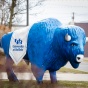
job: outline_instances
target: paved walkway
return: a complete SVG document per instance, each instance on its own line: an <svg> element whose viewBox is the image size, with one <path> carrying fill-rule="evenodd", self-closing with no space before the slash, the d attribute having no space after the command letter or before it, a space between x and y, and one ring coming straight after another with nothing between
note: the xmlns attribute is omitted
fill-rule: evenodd
<svg viewBox="0 0 88 88"><path fill-rule="evenodd" d="M80 74L66 73L57 73L57 80L71 81L88 81L88 74ZM16 73L17 76L19 80L35 80L35 79L32 73ZM0 79L5 80L7 79L7 75L4 71L3 73L0 73ZM45 73L43 79L44 80L50 80L49 73Z"/></svg>
<svg viewBox="0 0 88 88"><path fill-rule="evenodd" d="M76 69L78 70L86 72L88 72L88 62L84 62L80 63L79 67ZM74 69L69 62L64 66L68 68Z"/></svg>

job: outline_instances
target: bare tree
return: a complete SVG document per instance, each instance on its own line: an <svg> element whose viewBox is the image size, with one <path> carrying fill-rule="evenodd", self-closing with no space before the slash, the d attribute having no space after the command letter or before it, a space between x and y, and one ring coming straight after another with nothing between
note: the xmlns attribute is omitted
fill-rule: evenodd
<svg viewBox="0 0 88 88"><path fill-rule="evenodd" d="M0 24L8 25L10 29L12 26L13 25L22 21L23 21L22 16L22 15L27 13L27 4L28 6L27 2L28 0L0 0L0 20L1 20ZM31 9L38 7L36 6L41 6L42 4L45 0L29 0L29 6L29 10L33 10Z"/></svg>
<svg viewBox="0 0 88 88"><path fill-rule="evenodd" d="M0 3L0 8L2 13L0 13L1 15L0 16L1 20L1 24L3 24L4 16L4 8L2 8L4 5L4 0L1 0Z"/></svg>
<svg viewBox="0 0 88 88"><path fill-rule="evenodd" d="M45 0L30 0L29 3L29 10L31 11L37 7L41 7L42 6L44 1L47 1ZM30 13L30 15L36 15L40 13L38 12L36 13L35 11L34 13Z"/></svg>
<svg viewBox="0 0 88 88"><path fill-rule="evenodd" d="M29 0L29 9L31 10L36 7L39 6L43 5L41 4L46 0Z"/></svg>
<svg viewBox="0 0 88 88"><path fill-rule="evenodd" d="M26 1L24 0L1 0L0 3L1 3L0 7L1 17L0 15L1 23L1 24L8 25L10 29L12 27L13 23L14 23L18 22L17 19L17 15L22 14L24 13L25 15L26 11ZM21 20L20 18L19 22L20 20ZM20 16L21 16L22 15L20 15Z"/></svg>
<svg viewBox="0 0 88 88"><path fill-rule="evenodd" d="M14 14L14 8L15 10L17 0L12 0L12 3L10 7L10 16L9 23L9 27L10 29L12 25L12 21Z"/></svg>

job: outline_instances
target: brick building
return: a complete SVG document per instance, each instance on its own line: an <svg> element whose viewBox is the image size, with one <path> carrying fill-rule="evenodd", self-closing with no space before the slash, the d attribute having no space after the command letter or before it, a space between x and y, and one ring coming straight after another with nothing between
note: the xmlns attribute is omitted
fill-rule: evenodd
<svg viewBox="0 0 88 88"><path fill-rule="evenodd" d="M88 23L73 23L76 25L81 27L85 30L87 38L88 36ZM88 41L85 46L85 57L88 57Z"/></svg>

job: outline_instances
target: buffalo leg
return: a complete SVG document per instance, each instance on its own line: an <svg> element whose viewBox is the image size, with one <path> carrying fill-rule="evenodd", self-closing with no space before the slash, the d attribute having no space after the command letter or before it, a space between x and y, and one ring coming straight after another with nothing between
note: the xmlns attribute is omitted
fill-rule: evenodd
<svg viewBox="0 0 88 88"><path fill-rule="evenodd" d="M9 81L12 81L15 82L19 80L17 78L13 71L12 66L13 68L13 63L14 63L12 59L10 57L6 57L6 70Z"/></svg>
<svg viewBox="0 0 88 88"><path fill-rule="evenodd" d="M36 79L38 84L39 84L43 83L42 79L45 71L43 69L39 68L35 65L32 64L31 67L31 69Z"/></svg>
<svg viewBox="0 0 88 88"><path fill-rule="evenodd" d="M53 71L49 71L50 75L51 83L56 83L57 82L56 75L56 71L52 72Z"/></svg>

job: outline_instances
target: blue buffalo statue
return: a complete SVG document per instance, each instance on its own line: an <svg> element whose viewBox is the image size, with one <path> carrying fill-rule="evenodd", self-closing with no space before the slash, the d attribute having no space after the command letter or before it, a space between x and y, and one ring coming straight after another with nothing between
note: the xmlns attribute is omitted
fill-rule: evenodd
<svg viewBox="0 0 88 88"><path fill-rule="evenodd" d="M86 36L84 30L80 27L73 25L63 26L61 22L56 19L52 18L47 18L49 19L45 19L33 24L29 30L27 42L27 46L26 55L24 56L24 60L26 60L31 63L31 69L38 83L41 83L42 81L43 76L46 70L48 70L50 75L50 78L52 83L57 81L56 76L56 71L58 70L65 65L69 61L73 68L78 68L79 65L83 59L84 55L84 48L86 41ZM8 77L9 80L12 81L18 81L18 80L12 69L13 61L9 54L9 48L11 37L12 36L14 32L12 32L3 36L1 40L1 46L4 50L4 52L6 56L6 69Z"/></svg>

